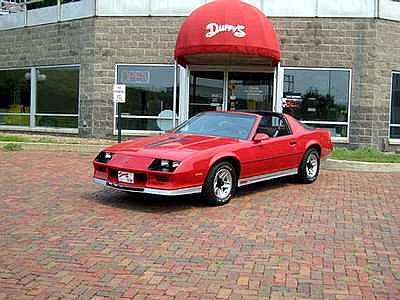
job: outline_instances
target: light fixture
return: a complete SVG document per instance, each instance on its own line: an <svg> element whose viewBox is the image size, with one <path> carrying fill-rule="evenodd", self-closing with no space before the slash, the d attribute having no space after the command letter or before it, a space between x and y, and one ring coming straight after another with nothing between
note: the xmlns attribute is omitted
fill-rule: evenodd
<svg viewBox="0 0 400 300"><path fill-rule="evenodd" d="M36 77L38 82L47 80L47 75L43 74L41 74L39 70L35 71L37 72L37 77ZM27 81L31 80L31 72L29 72L25 73L25 76L24 76Z"/></svg>

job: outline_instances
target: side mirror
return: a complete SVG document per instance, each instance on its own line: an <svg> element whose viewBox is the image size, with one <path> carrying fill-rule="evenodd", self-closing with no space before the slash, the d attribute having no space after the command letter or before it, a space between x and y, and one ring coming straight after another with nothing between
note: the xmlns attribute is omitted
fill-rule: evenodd
<svg viewBox="0 0 400 300"><path fill-rule="evenodd" d="M270 138L267 134L261 133L257 133L253 139L254 142L256 143L260 143L260 142L269 140Z"/></svg>

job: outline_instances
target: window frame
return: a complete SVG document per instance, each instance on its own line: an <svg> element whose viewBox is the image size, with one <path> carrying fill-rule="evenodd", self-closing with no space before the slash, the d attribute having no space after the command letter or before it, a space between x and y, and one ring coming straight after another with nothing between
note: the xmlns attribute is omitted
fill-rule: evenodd
<svg viewBox="0 0 400 300"><path fill-rule="evenodd" d="M392 111L393 91L394 83L394 79L395 75L396 75L400 76L400 71L392 71L391 73L391 77L389 105L389 125L388 134L389 144L400 145L400 138L391 138L391 129L392 127L396 127L400 128L400 123L398 124L392 124L391 119L392 121L392 115L391 117Z"/></svg>
<svg viewBox="0 0 400 300"><path fill-rule="evenodd" d="M37 81L34 86L31 79L31 83L30 106L31 108L29 113L0 113L0 115L10 115L29 116L31 120L31 124L28 126L6 125L0 125L0 130L27 131L38 132L61 133L78 134L79 132L80 101L81 89L80 91L81 73L81 64L67 64L63 65L48 65L40 66L42 65L34 66L20 67L0 68L0 72L2 71L19 70L26 70L31 73L40 69L52 69L73 67L78 68L79 75L78 94L78 114L72 114L36 113L37 97ZM36 126L36 116L57 117L78 117L78 128L66 128L46 127L42 127Z"/></svg>
<svg viewBox="0 0 400 300"><path fill-rule="evenodd" d="M179 123L179 115L176 113L178 109L177 101L179 97L177 93L178 79L177 81L178 71L178 64L146 64L124 63L118 63L115 65L114 76L114 84L118 84L118 68L121 66L147 67L172 67L174 70L173 74L174 78L173 83L173 111L175 114L177 116L173 127L176 127ZM165 133L165 131L139 130L130 130L122 129L121 132L122 135L132 136L155 135ZM164 118L156 116L144 115L125 115L120 118L123 119L136 119L159 120L173 120L173 118ZM117 108L117 104L113 101L113 134L118 135L117 123L118 113Z"/></svg>
<svg viewBox="0 0 400 300"><path fill-rule="evenodd" d="M349 84L348 99L348 103L347 122L323 121L299 121L302 123L308 125L319 125L317 124L326 125L338 125L347 126L347 137L332 137L332 141L336 143L349 143L351 118L352 89L353 75L353 70L350 68L346 68L324 67L292 67L283 67L283 75L285 75L285 70L301 70L324 71L344 71L349 72Z"/></svg>

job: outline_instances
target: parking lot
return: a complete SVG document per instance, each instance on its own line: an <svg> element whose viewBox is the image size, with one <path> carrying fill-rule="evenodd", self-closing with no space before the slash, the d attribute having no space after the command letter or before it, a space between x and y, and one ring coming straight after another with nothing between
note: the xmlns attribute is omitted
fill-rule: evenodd
<svg viewBox="0 0 400 300"><path fill-rule="evenodd" d="M0 154L0 299L63 299L76 298L87 299L107 297L115 298L156 299L279 299L283 298L344 299L400 299L400 173L366 173L322 171L317 182L311 185L299 185L292 178L254 185L241 190L231 203L223 207L206 207L200 197L159 198L108 190L91 183L91 156L75 153L20 151Z"/></svg>

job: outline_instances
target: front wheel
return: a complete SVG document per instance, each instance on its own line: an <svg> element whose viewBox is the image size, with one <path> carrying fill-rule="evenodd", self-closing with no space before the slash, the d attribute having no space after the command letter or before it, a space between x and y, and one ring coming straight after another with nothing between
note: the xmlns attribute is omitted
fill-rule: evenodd
<svg viewBox="0 0 400 300"><path fill-rule="evenodd" d="M320 165L320 158L319 154L317 150L313 148L312 148L308 150L307 151L304 156L301 164L298 171L298 175L300 180L304 183L310 183L314 182L317 178L319 173Z"/></svg>
<svg viewBox="0 0 400 300"><path fill-rule="evenodd" d="M234 194L237 186L237 176L234 167L228 162L220 162L212 167L207 177L203 187L203 195L206 199L209 204L217 206L219 205L223 205L229 202Z"/></svg>

